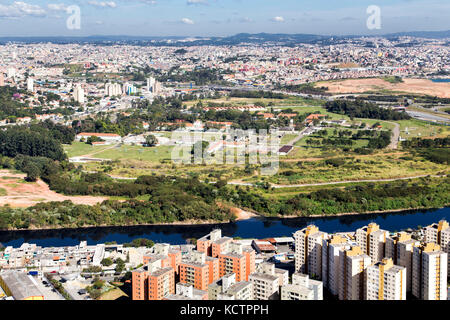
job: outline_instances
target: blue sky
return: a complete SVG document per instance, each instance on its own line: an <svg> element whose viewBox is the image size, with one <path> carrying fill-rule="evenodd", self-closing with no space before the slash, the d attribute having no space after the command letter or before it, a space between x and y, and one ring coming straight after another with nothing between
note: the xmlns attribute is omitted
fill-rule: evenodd
<svg viewBox="0 0 450 320"><path fill-rule="evenodd" d="M0 0L0 36L47 36L70 35L74 36L89 35L138 35L161 36L175 35L180 36L225 36L242 32L255 33L263 32L274 33L294 33L335 34L379 34L403 31L426 31L450 29L450 0L444 0L46 0ZM366 10L369 5L378 5L381 10L381 30L369 30L366 26L367 15ZM69 30L66 26L67 15L66 8L71 5L78 5L81 11L81 28L77 30Z"/></svg>

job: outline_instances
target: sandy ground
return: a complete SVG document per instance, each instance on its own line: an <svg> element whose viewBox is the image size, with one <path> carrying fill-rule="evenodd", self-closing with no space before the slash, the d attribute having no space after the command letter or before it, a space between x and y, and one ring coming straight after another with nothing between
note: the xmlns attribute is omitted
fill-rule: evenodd
<svg viewBox="0 0 450 320"><path fill-rule="evenodd" d="M385 89L386 90L408 92L408 93L425 94L445 98L450 98L450 83L436 83L426 79L403 79L404 82L400 83L390 83L382 79L372 78L374 79L352 79L333 82L321 82L317 83L317 86L324 86L328 87L328 91L332 93L362 93L368 91L373 91Z"/></svg>
<svg viewBox="0 0 450 320"><path fill-rule="evenodd" d="M245 211L239 208L232 208L232 212L234 213L237 218L236 220L244 220L252 218L257 216L257 214L251 212Z"/></svg>
<svg viewBox="0 0 450 320"><path fill-rule="evenodd" d="M69 200L76 204L80 204L93 205L102 202L108 198L104 197L84 196L65 196L57 193L49 189L48 185L41 180L33 183L27 182L24 181L25 174L12 173L7 170L0 170L0 187L6 191L6 196L0 196L0 207L8 204L12 207L26 207L33 206L40 202L61 201Z"/></svg>

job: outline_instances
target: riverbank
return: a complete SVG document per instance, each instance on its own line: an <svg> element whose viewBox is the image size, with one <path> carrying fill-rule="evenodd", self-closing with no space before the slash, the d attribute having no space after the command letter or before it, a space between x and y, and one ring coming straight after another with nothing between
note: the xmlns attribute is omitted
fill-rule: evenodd
<svg viewBox="0 0 450 320"><path fill-rule="evenodd" d="M298 219L281 219L274 217L257 217L232 223L212 224L199 224L187 225L173 224L141 226L105 227L100 227L46 230L34 230L0 231L0 242L5 246L19 247L25 242L47 247L52 246L56 247L77 245L82 241L87 241L89 245L99 244L113 241L119 244L131 242L135 239L142 238L150 239L157 243L169 243L175 245L186 244L188 239L200 238L217 228L221 228L223 236L232 237L238 237L244 239L260 239L289 236L310 224L316 225L321 231L329 233L344 232L352 232L372 222L376 223L383 229L393 232L421 226L426 226L444 219L450 222L450 207L436 210L407 210L402 212L352 215L344 216L330 216L314 218L310 217L295 217Z"/></svg>
<svg viewBox="0 0 450 320"><path fill-rule="evenodd" d="M0 229L0 232L39 231L74 230L101 228L111 228L146 227L171 227L169 226L178 227L200 226L223 225L240 222L257 218L266 219L275 219L279 220L283 219L320 218L329 218L351 216L361 216L379 214L392 214L404 212L423 210L438 210L450 207L450 203L438 208L434 207L425 207L407 208L388 210L382 210L362 212L354 212L331 214L324 214L303 216L301 215L280 215L272 216L259 214L249 211L233 207L236 219L227 221L213 220L193 220L179 221L167 223L156 223L134 224L110 225L86 225L77 227L57 226L36 227L32 226L26 229L13 228L9 229Z"/></svg>
<svg viewBox="0 0 450 320"><path fill-rule="evenodd" d="M325 214L315 215L302 216L296 215L282 216L284 215L277 215L276 218L281 218L279 219L287 218L285 219L298 218L317 218L332 217L351 216L358 215L381 214L385 214L403 212L407 211L424 210L437 210L445 208L449 206L450 204L446 204L446 205L437 208L435 207L419 207L411 208L403 209L405 208L400 209L382 210L359 212L340 213L329 215Z"/></svg>

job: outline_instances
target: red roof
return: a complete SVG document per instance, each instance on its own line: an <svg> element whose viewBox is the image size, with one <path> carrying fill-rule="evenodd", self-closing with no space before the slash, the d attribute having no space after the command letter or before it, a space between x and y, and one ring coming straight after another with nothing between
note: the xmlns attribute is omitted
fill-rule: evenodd
<svg viewBox="0 0 450 320"><path fill-rule="evenodd" d="M103 137L101 136L108 137L119 137L121 136L117 134L107 133L96 133L83 132L78 134L78 135L83 136L90 136Z"/></svg>

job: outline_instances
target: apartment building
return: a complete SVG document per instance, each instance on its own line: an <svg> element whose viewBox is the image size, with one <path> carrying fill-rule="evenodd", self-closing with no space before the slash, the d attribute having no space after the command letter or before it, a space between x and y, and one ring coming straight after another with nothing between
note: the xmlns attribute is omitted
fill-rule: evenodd
<svg viewBox="0 0 450 320"><path fill-rule="evenodd" d="M170 294L166 296L163 300L208 300L208 296L207 292L203 290L199 290L193 287L192 285L180 283L176 284L175 294Z"/></svg>
<svg viewBox="0 0 450 320"><path fill-rule="evenodd" d="M393 260L385 258L381 262L377 262L373 265L367 268L366 297L367 300L406 300L406 268L401 266L394 265Z"/></svg>
<svg viewBox="0 0 450 320"><path fill-rule="evenodd" d="M279 279L277 276L264 273L256 272L249 275L249 282L253 284L253 296L255 300L277 300L279 297Z"/></svg>
<svg viewBox="0 0 450 320"><path fill-rule="evenodd" d="M434 223L424 228L425 233L424 242L430 242L435 243L439 245L442 251L446 252L448 256L450 253L450 229L449 224L446 220L442 220L438 223ZM447 269L450 269L450 261L448 258L448 264Z"/></svg>
<svg viewBox="0 0 450 320"><path fill-rule="evenodd" d="M313 278L321 278L322 274L322 241L328 237L328 234L320 231L315 225L310 225L305 228L294 233L295 245L295 268L296 272L310 275Z"/></svg>
<svg viewBox="0 0 450 320"><path fill-rule="evenodd" d="M148 276L149 272L146 266L142 267L132 271L132 300L148 300Z"/></svg>
<svg viewBox="0 0 450 320"><path fill-rule="evenodd" d="M207 256L212 256L212 243L218 240L222 237L222 233L220 229L215 229L208 234L197 240L197 251L204 252Z"/></svg>
<svg viewBox="0 0 450 320"><path fill-rule="evenodd" d="M406 291L409 292L411 291L412 281L412 256L414 247L419 246L420 242L411 238L411 235L404 232L401 232L391 237L386 238L385 250L385 254L386 258L391 258L395 265L402 266L406 268Z"/></svg>
<svg viewBox="0 0 450 320"><path fill-rule="evenodd" d="M439 245L434 243L428 242L418 247L414 247L412 261L412 294L417 298L423 300L447 300L447 286L448 266L447 261L448 257L447 253L442 251Z"/></svg>
<svg viewBox="0 0 450 320"><path fill-rule="evenodd" d="M202 290L207 290L209 282L209 270L210 266L206 262L206 254L203 252L193 251L189 256L182 260L179 267L180 273L180 282L183 283L193 285L195 289Z"/></svg>
<svg viewBox="0 0 450 320"><path fill-rule="evenodd" d="M250 273L254 272L255 268L255 254L254 250L239 243L235 242L229 242L224 250L218 254L219 264L219 276L221 277L227 274L232 273L236 273L236 281L247 281Z"/></svg>
<svg viewBox="0 0 450 320"><path fill-rule="evenodd" d="M232 273L224 276L213 283L208 287L208 296L209 300L253 300L253 284L247 281L236 282L236 274Z"/></svg>
<svg viewBox="0 0 450 320"><path fill-rule="evenodd" d="M171 248L170 244L161 244L155 244L150 252L143 253L142 261L144 265L160 260L161 262L161 268L166 268L170 267L174 270L175 274L179 274L179 265L181 262L181 251L177 249Z"/></svg>
<svg viewBox="0 0 450 320"><path fill-rule="evenodd" d="M268 262L263 262L259 264L257 268L257 272L276 276L278 279L279 286L282 286L288 284L289 280L289 274L288 270L281 269L275 267L275 264Z"/></svg>
<svg viewBox="0 0 450 320"><path fill-rule="evenodd" d="M148 279L148 300L161 300L168 295L175 293L175 273L173 267L166 267L154 271L149 274Z"/></svg>
<svg viewBox="0 0 450 320"><path fill-rule="evenodd" d="M233 241L233 239L229 237L223 237L221 238L216 240L211 243L211 256L214 257L218 257L222 252L226 252L230 251L230 246Z"/></svg>
<svg viewBox="0 0 450 320"><path fill-rule="evenodd" d="M297 273L292 274L292 284L286 284L281 287L281 300L323 300L323 285L321 281L314 280L310 279L308 275Z"/></svg>
<svg viewBox="0 0 450 320"><path fill-rule="evenodd" d="M339 297L340 300L365 300L365 291L366 276L365 271L371 264L371 258L358 246L354 246L349 249L340 251L340 255L339 259L340 263Z"/></svg>
<svg viewBox="0 0 450 320"><path fill-rule="evenodd" d="M339 235L333 235L332 238L323 240L322 248L322 281L324 286L329 290L332 295L336 296L338 295L340 275L340 263L341 251L349 250L351 247L349 240Z"/></svg>
<svg viewBox="0 0 450 320"><path fill-rule="evenodd" d="M356 241L359 247L371 258L374 263L382 260L385 256L385 245L386 239L389 235L389 232L381 229L379 227L376 223L371 223L368 225L356 230Z"/></svg>
<svg viewBox="0 0 450 320"><path fill-rule="evenodd" d="M166 295L175 293L175 272L173 268L169 266L163 266L164 256L162 254L160 259L153 259L146 265L138 269L132 271L132 300L162 300Z"/></svg>
<svg viewBox="0 0 450 320"><path fill-rule="evenodd" d="M218 294L217 299L220 300L254 300L254 298L253 293L254 295L253 283L246 281L242 281L234 284L230 286L226 292L220 293Z"/></svg>
<svg viewBox="0 0 450 320"><path fill-rule="evenodd" d="M219 260L220 259L207 256L205 258L205 262L208 266L208 271L209 275L208 280L208 284L210 284L219 279Z"/></svg>

